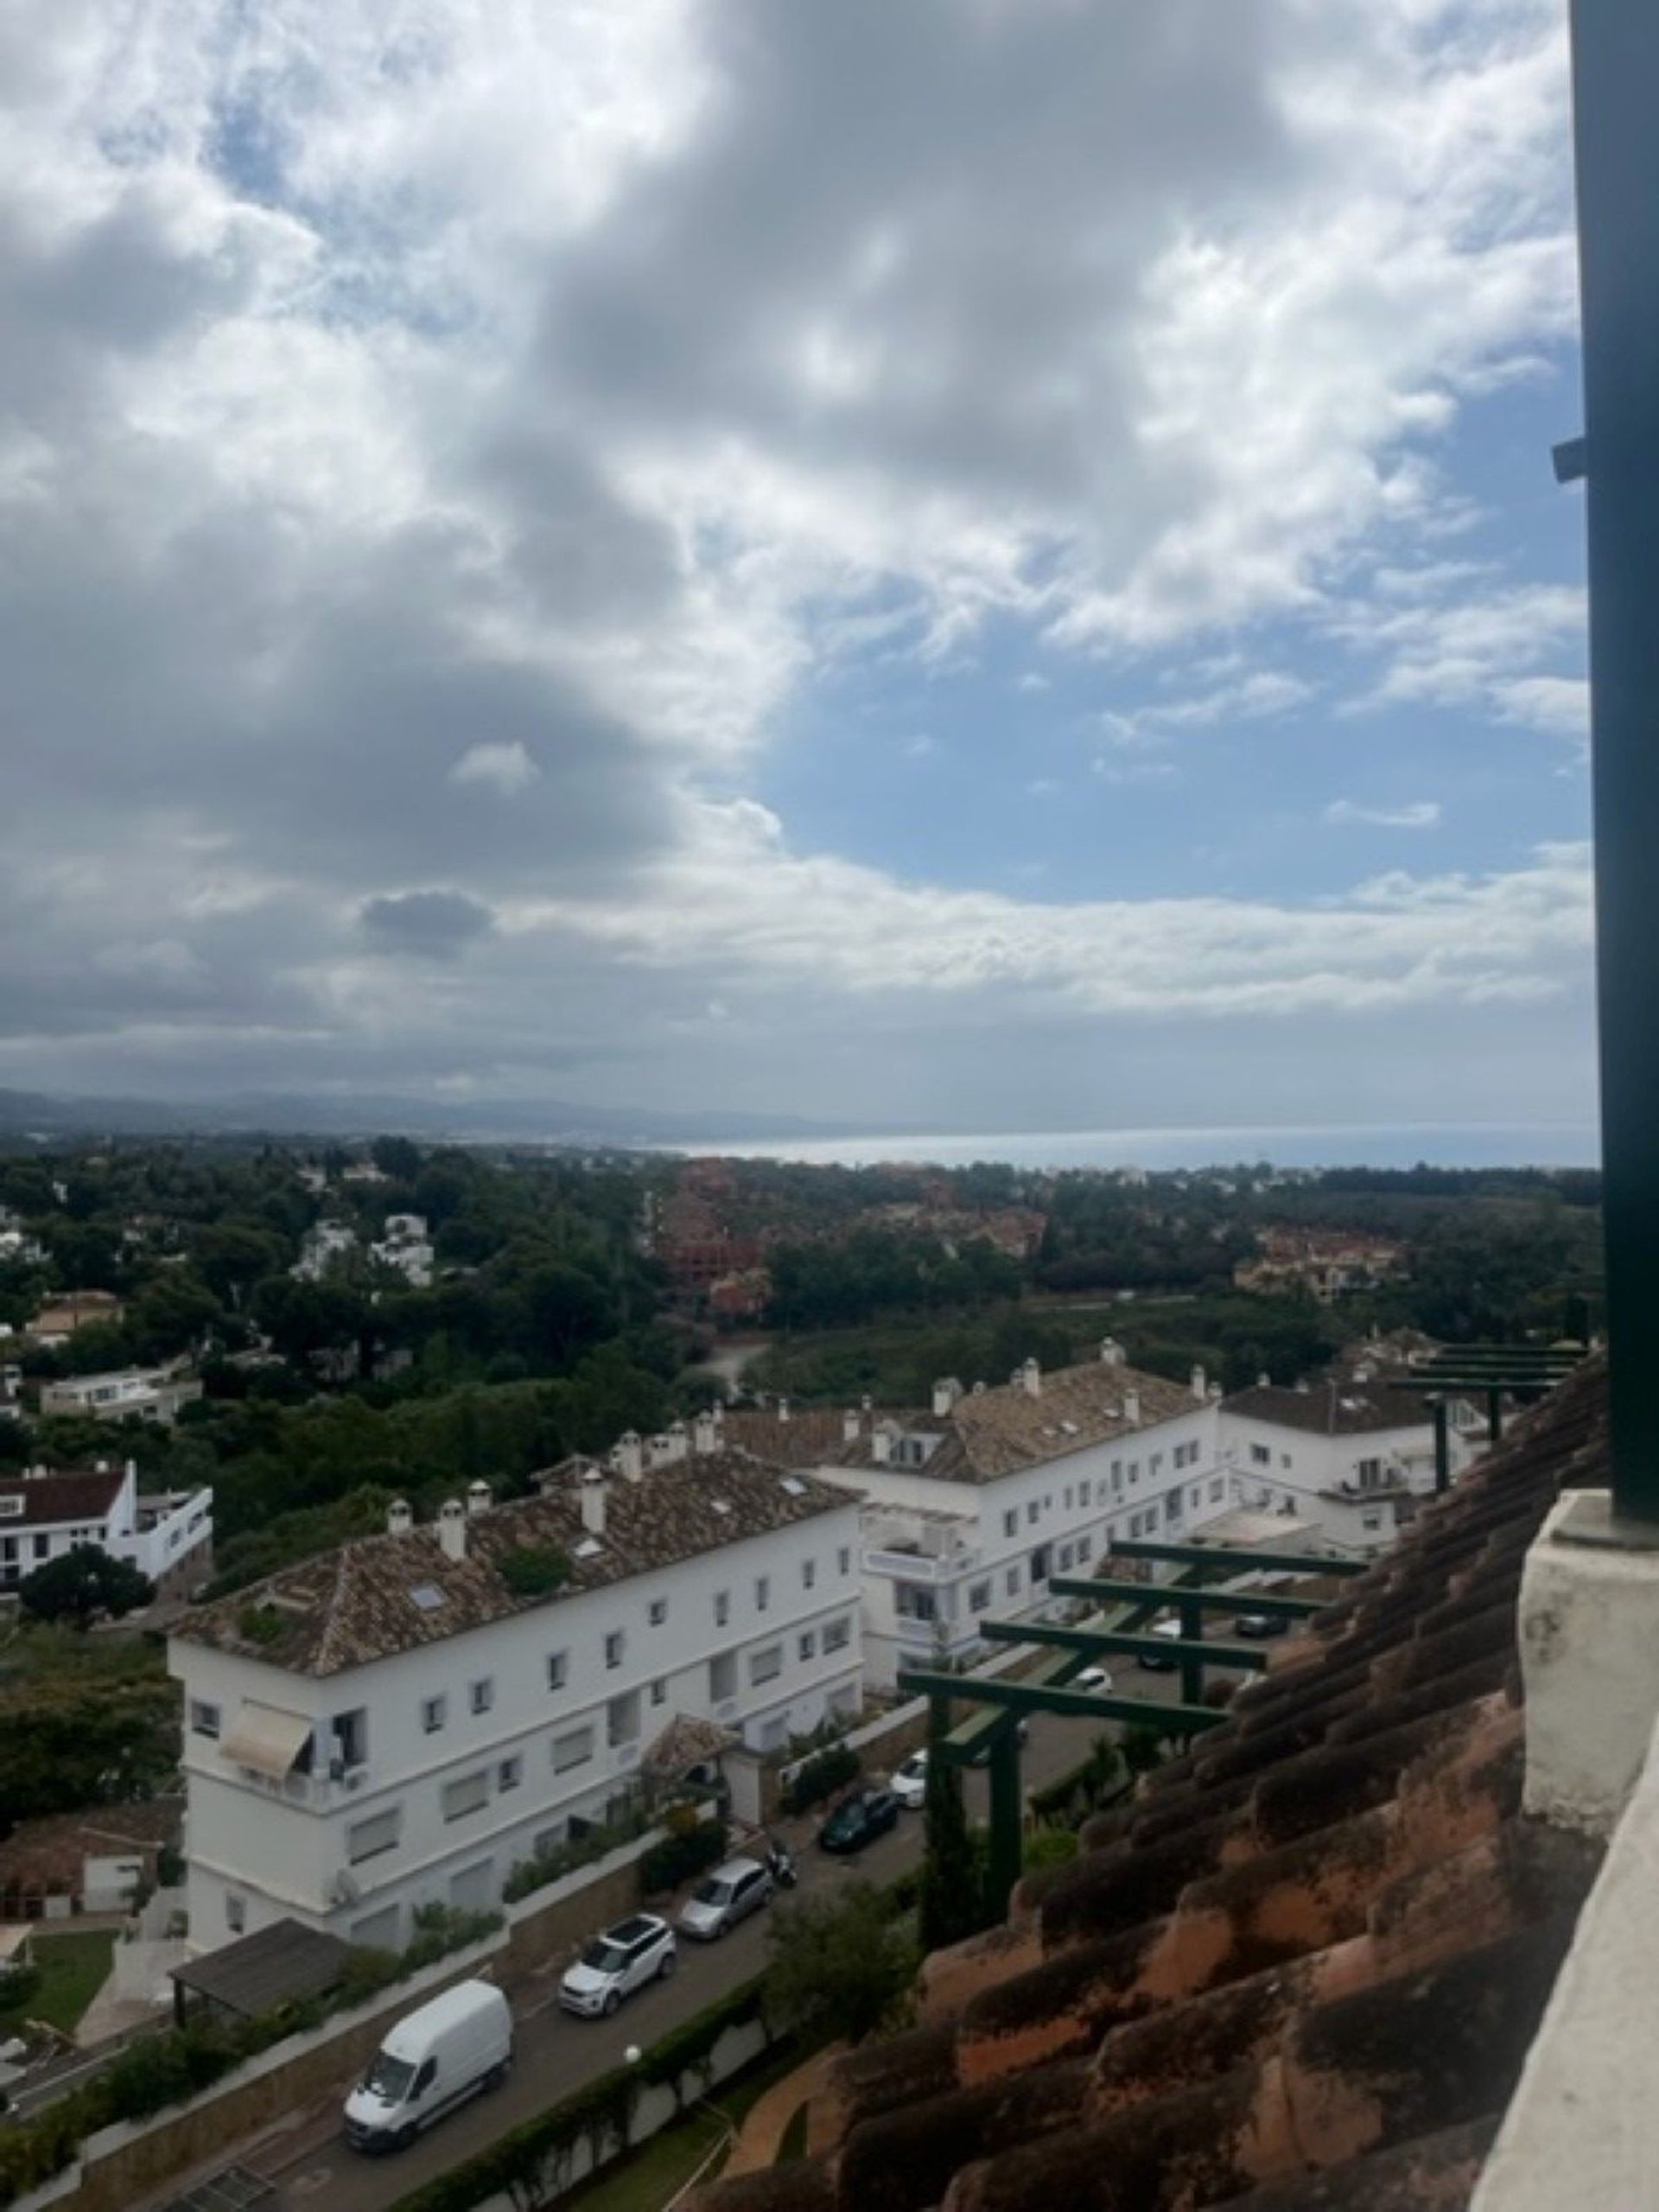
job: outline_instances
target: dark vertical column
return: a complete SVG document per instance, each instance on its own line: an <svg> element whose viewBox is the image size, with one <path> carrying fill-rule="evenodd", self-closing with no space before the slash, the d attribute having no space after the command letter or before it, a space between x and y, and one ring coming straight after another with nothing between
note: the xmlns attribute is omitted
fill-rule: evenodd
<svg viewBox="0 0 1659 2212"><path fill-rule="evenodd" d="M1487 1396L1489 1444L1495 1445L1501 1440L1503 1427L1503 1392L1497 1389L1488 1389Z"/></svg>
<svg viewBox="0 0 1659 2212"><path fill-rule="evenodd" d="M1616 1516L1629 1522L1659 1523L1659 880L1653 863L1659 850L1659 10L1648 0L1573 0L1573 82L1584 350L1599 1032L1613 1492Z"/></svg>
<svg viewBox="0 0 1659 2212"><path fill-rule="evenodd" d="M1020 1874L1023 1852L1023 1813L1018 1729L1012 1719L993 1736L988 1756L989 1831L987 1872L987 1912L993 1923L1004 1918L1011 1892Z"/></svg>
<svg viewBox="0 0 1659 2212"><path fill-rule="evenodd" d="M1437 1493L1446 1492L1450 1484L1449 1407L1446 1398L1441 1395L1432 1401L1433 1424L1435 1478L1434 1487Z"/></svg>
<svg viewBox="0 0 1659 2212"><path fill-rule="evenodd" d="M1205 1668L1201 1656L1183 1651L1181 1657L1182 1701L1188 1706L1198 1706L1203 1701ZM1179 1605L1179 1618L1183 1639L1198 1639L1203 1632L1204 1610L1196 1600L1185 1599Z"/></svg>

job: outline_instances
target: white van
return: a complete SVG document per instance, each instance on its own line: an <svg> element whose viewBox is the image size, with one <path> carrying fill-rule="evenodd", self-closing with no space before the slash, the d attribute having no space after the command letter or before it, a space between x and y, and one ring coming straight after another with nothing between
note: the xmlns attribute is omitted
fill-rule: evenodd
<svg viewBox="0 0 1659 2212"><path fill-rule="evenodd" d="M471 1980L451 1987L393 2026L345 2104L346 2133L353 2146L364 2151L406 2147L423 2127L480 2088L496 2087L505 2078L512 2056L512 2018L504 1993L489 1983Z"/></svg>

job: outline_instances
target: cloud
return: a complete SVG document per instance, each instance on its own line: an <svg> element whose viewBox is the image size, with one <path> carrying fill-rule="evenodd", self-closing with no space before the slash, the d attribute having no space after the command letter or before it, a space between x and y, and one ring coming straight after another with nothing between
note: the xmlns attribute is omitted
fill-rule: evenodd
<svg viewBox="0 0 1659 2212"><path fill-rule="evenodd" d="M471 746L455 762L449 771L449 780L459 785L484 785L509 798L523 791L537 779L541 772L522 741L505 743L487 743Z"/></svg>
<svg viewBox="0 0 1659 2212"><path fill-rule="evenodd" d="M378 950L434 959L450 959L491 931L494 919L488 907L463 893L433 890L375 898L364 904L359 918L365 935Z"/></svg>
<svg viewBox="0 0 1659 2212"><path fill-rule="evenodd" d="M1332 823L1351 823L1396 829L1424 829L1440 826L1443 815L1439 801L1412 802L1391 808L1365 805L1344 798L1332 801L1324 810L1324 820Z"/></svg>
<svg viewBox="0 0 1659 2212"><path fill-rule="evenodd" d="M1449 709L1476 705L1496 720L1520 722L1553 734L1580 734L1587 728L1587 686L1581 677L1547 671L1542 664L1584 654L1587 615L1586 594L1580 588L1551 584L1520 585L1479 594L1461 593L1456 575L1431 585L1423 597L1408 605L1350 605L1333 619L1332 632L1355 648L1382 660L1382 673L1370 690L1352 703L1357 709L1416 703ZM1446 588L1457 595L1438 596Z"/></svg>

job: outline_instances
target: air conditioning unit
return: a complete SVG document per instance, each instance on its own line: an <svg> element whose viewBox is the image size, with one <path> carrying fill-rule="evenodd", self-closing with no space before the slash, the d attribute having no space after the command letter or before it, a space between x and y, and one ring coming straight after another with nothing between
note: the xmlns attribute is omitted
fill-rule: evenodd
<svg viewBox="0 0 1659 2212"><path fill-rule="evenodd" d="M358 1903L360 1898L360 1889L354 1877L346 1870L342 1869L335 1875L332 1892L333 1901L337 1904L348 1906Z"/></svg>
<svg viewBox="0 0 1659 2212"><path fill-rule="evenodd" d="M365 1777L364 1770L360 1768L346 1770L343 1775L343 1786L348 1790L354 1791L359 1789L363 1785Z"/></svg>
<svg viewBox="0 0 1659 2212"><path fill-rule="evenodd" d="M735 1700L730 1700L716 1705L715 1709L716 1717L721 1719L728 1719L735 1713L737 1707Z"/></svg>

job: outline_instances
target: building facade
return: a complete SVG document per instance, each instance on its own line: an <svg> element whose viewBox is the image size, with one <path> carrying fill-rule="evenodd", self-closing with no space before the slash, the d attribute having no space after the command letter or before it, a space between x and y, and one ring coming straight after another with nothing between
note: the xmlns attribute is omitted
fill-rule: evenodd
<svg viewBox="0 0 1659 2212"><path fill-rule="evenodd" d="M39 1466L0 1475L0 1595L10 1593L37 1568L81 1544L92 1544L135 1566L153 1582L161 1596L181 1596L202 1578L211 1560L213 1491L140 1496L135 1462L118 1467L99 1463L91 1469L59 1471Z"/></svg>
<svg viewBox="0 0 1659 2212"><path fill-rule="evenodd" d="M513 1866L605 1821L637 1795L653 1745L682 1719L714 1722L759 1751L856 1712L861 1700L856 1503L836 1490L704 1441L701 1453L681 1427L662 1439L625 1438L606 1468L577 1459L550 1473L538 1497L493 1508L483 1484L424 1527L395 1507L387 1532L304 1562L179 1624L168 1661L184 1691L190 1941L206 1949L288 1915L359 1943L402 1944L418 1905L493 1906Z"/></svg>
<svg viewBox="0 0 1659 2212"><path fill-rule="evenodd" d="M181 1407L200 1398L204 1389L200 1381L189 1372L188 1361L176 1361L164 1365L68 1377L42 1384L39 1406L42 1414L86 1415L101 1421L172 1426Z"/></svg>

